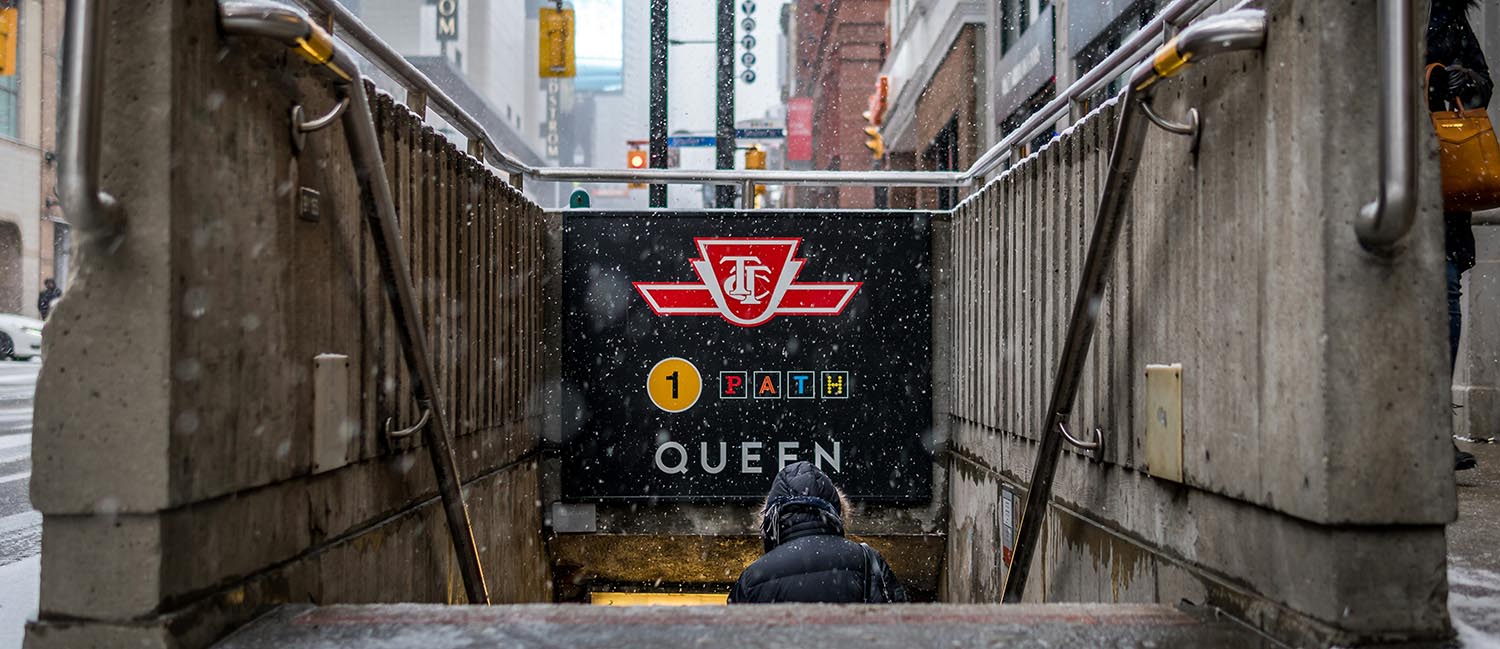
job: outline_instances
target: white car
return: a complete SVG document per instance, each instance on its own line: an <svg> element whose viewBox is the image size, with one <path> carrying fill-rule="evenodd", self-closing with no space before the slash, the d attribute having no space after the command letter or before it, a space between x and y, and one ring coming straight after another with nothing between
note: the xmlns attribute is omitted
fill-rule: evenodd
<svg viewBox="0 0 1500 649"><path fill-rule="evenodd" d="M11 359L24 360L40 356L41 352L43 321L32 318L13 314L0 314L0 359Z"/></svg>

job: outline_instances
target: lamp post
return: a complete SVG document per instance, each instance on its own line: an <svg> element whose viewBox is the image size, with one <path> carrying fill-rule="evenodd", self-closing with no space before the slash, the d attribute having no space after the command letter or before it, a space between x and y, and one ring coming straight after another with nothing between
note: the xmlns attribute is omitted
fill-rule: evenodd
<svg viewBox="0 0 1500 649"><path fill-rule="evenodd" d="M665 169L668 161L667 134L667 96L668 84L667 65L669 40L668 35L668 0L650 0L650 70L649 127L649 161L652 168ZM667 184L652 184L649 190L649 207L667 207Z"/></svg>
<svg viewBox="0 0 1500 649"><path fill-rule="evenodd" d="M716 41L717 49L717 98L716 137L716 169L734 169L735 135L734 115L735 93L734 56L735 46L734 37L735 11L734 0L718 0ZM715 206L721 208L733 208L736 187L721 185L716 188Z"/></svg>

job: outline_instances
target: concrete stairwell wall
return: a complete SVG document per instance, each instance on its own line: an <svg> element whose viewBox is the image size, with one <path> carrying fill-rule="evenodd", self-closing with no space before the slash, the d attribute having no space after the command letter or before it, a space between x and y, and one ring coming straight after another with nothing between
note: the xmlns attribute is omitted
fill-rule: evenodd
<svg viewBox="0 0 1500 649"><path fill-rule="evenodd" d="M202 647L272 605L284 602L462 602L465 598L422 438L390 439L382 431L419 420L364 218L369 205L356 180L340 123L310 135L299 155L289 137L289 109L300 102L315 117L334 105L330 84L298 57L265 40L226 37L218 30L213 1L110 2L103 126L103 185L120 199L128 225L123 243L113 252L81 246L76 279L48 325L36 415L32 501L44 515L40 619L28 630L27 647ZM388 96L372 99L445 410L491 595L496 602L548 601L551 581L542 538L536 451L539 440L544 249L541 210ZM320 192L315 218L298 206L302 187Z"/></svg>
<svg viewBox="0 0 1500 649"><path fill-rule="evenodd" d="M1170 117L1196 106L1203 116L1201 149L1195 154L1186 138L1151 129L1071 427L1079 435L1100 428L1106 445L1098 457L1065 451L1027 592L1030 601L1208 602L1284 638L1313 643L1440 637L1447 634L1444 525L1455 517L1439 196L1431 125L1420 125L1422 167L1417 222L1399 255L1386 260L1361 250L1351 225L1360 207L1377 196L1379 142L1376 1L1269 0L1265 52L1226 55L1195 66L1160 87L1154 106ZM1006 576L1007 531L1016 528L1090 233L1119 106L1100 109L965 203L953 216L953 380L949 547L944 594L949 601L996 601ZM1181 364L1182 481L1155 477L1146 459L1146 423L1166 413L1147 409L1146 365ZM1414 47L1421 51L1426 8L1417 6Z"/></svg>

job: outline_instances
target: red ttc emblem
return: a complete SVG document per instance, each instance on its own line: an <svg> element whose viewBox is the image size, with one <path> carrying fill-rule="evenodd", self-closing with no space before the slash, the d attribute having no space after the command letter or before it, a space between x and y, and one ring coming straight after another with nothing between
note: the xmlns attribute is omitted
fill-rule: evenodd
<svg viewBox="0 0 1500 649"><path fill-rule="evenodd" d="M760 326L777 316L828 316L841 314L862 283L858 282L795 282L806 260L794 258L801 238L694 238L701 258L690 260L699 282L665 283L634 282L634 286L657 316L719 316L733 324L744 327Z"/></svg>

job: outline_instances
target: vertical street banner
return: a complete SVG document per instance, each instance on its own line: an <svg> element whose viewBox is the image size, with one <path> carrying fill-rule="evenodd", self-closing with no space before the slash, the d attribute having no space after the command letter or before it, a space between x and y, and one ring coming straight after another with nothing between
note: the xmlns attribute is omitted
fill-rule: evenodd
<svg viewBox="0 0 1500 649"><path fill-rule="evenodd" d="M813 106L811 97L797 97L787 100L786 136L787 134L786 155L788 161L807 161L812 159Z"/></svg>
<svg viewBox="0 0 1500 649"><path fill-rule="evenodd" d="M789 462L815 462L853 499L908 502L930 501L932 461L930 216L924 212L710 213L667 217L650 213L569 212L564 215L562 393L563 494L571 501L632 500L713 501L763 499L775 473Z"/></svg>

